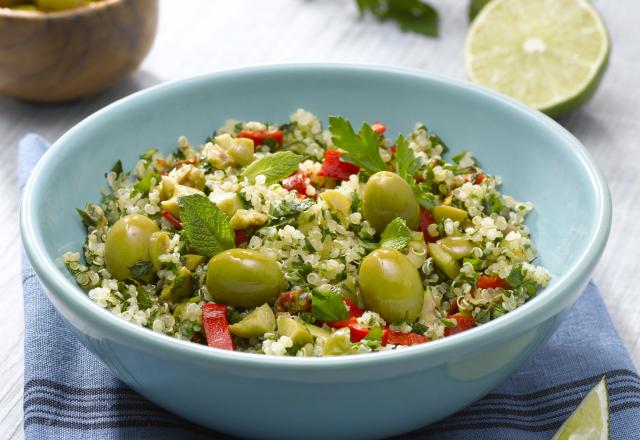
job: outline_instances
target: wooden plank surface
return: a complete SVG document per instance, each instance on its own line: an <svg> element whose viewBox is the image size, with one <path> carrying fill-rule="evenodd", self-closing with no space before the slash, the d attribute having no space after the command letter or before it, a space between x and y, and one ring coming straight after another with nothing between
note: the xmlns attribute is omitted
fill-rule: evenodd
<svg viewBox="0 0 640 440"><path fill-rule="evenodd" d="M0 211L3 219L0 240L0 309L3 314L0 325L0 438L22 438L23 318L19 261L20 249L18 226L17 149L19 139L28 132L37 132L52 142L77 122L101 107L136 90L166 81L229 68L260 64L294 62L350 62L416 68L464 80L463 47L467 26L466 1L432 0L441 12L441 38L431 39L401 32L392 24L381 24L372 19L359 20L352 0L287 0L253 1L193 0L186 2L162 0L160 26L155 46L139 71L124 83L101 95L66 105L39 106L0 97ZM596 96L588 105L559 121L583 142L601 166L609 182L614 202L614 222L609 244L594 276L617 328L636 364L640 365L640 305L635 283L640 266L638 257L640 246L640 141L640 34L635 18L640 17L640 3L632 0L600 1L593 2L602 13L611 33L613 48L609 68Z"/></svg>

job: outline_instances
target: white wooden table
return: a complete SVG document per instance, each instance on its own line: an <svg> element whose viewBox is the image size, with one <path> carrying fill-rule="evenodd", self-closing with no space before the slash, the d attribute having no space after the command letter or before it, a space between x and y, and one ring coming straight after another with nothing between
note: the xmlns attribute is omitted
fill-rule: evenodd
<svg viewBox="0 0 640 440"><path fill-rule="evenodd" d="M254 1L192 0L188 2L162 0L160 29L154 47L139 71L124 83L101 95L68 105L40 106L0 97L0 211L2 215L0 242L0 433L0 439L22 437L23 338L23 313L20 268L20 245L18 228L17 149L19 139L28 132L38 132L52 142L78 121L103 106L131 92L162 82L233 67L270 63L320 61L361 63L410 67L463 79L463 44L467 27L466 0L431 0L441 12L441 38L431 39L401 32L392 24L380 24L373 19L358 20L353 0L288 0ZM640 269L640 71L640 33L637 23L640 13L640 3L633 0L604 1L596 0L595 5L600 9L611 32L613 47L609 69L595 98L585 107L559 121L584 142L607 176L614 199L614 220L610 242L594 276L617 328L636 364L640 366L640 295L635 286Z"/></svg>

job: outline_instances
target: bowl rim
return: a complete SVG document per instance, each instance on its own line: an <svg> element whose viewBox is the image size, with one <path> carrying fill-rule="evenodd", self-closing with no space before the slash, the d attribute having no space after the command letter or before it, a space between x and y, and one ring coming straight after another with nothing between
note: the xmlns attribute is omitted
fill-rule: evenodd
<svg viewBox="0 0 640 440"><path fill-rule="evenodd" d="M500 335L526 316L546 319L559 313L565 300L562 293L571 289L582 289L587 282L605 247L611 226L611 196L604 176L584 146L570 133L553 119L502 94L467 82L413 69L382 66L341 63L286 63L229 69L164 83L139 91L120 99L90 115L70 129L51 146L35 167L24 189L20 213L20 227L23 244L28 258L45 289L76 314L83 315L113 339L134 346L139 344L149 350L162 350L194 360L224 364L230 367L258 366L265 369L280 370L359 368L425 356L437 357L441 354L452 353L494 340L500 340ZM34 209L38 188L44 186L43 176L54 161L57 152L68 148L66 142L86 125L108 113L123 108L142 97L162 93L172 93L184 87L196 87L202 83L222 81L226 78L266 74L315 73L322 70L349 73L358 72L416 80L425 80L444 85L452 85L468 93L479 94L539 122L553 130L565 143L587 175L594 190L596 213L595 230L583 252L572 266L541 294L506 315L468 331L423 344L387 351L346 356L309 358L255 354L217 349L164 335L129 322L107 311L94 302L76 285L64 276L53 260L48 257L41 240L36 231L37 220Z"/></svg>
<svg viewBox="0 0 640 440"><path fill-rule="evenodd" d="M114 6L118 4L127 2L132 0L101 0L96 2L92 2L86 5L77 6L70 8L54 11L44 11L38 10L34 11L26 10L18 10L7 7L0 7L0 17L22 19L48 20L63 19L80 15L89 14Z"/></svg>

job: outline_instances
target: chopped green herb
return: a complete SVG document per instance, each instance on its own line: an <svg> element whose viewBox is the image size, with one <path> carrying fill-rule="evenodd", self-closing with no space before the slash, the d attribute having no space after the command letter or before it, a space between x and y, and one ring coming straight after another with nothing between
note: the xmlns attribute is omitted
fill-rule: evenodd
<svg viewBox="0 0 640 440"><path fill-rule="evenodd" d="M266 179L265 182L268 185L279 181L289 176L298 169L298 165L302 158L294 153L287 151L282 151L273 154L269 154L253 162L243 171L241 175L248 178L251 183L255 182L255 178L259 175L264 175Z"/></svg>
<svg viewBox="0 0 640 440"><path fill-rule="evenodd" d="M313 199L308 198L306 199L297 199L292 202L286 202L286 201L275 203L270 209L269 214L271 218L268 225L275 227L281 227L294 221L297 215L309 209L314 203Z"/></svg>
<svg viewBox="0 0 640 440"><path fill-rule="evenodd" d="M329 127L334 145L347 153L340 156L340 160L356 165L372 173L388 169L379 154L379 146L380 136L373 130L369 124L363 123L358 134L355 133L349 121L341 117L331 116L329 119Z"/></svg>
<svg viewBox="0 0 640 440"><path fill-rule="evenodd" d="M137 194L141 194L144 196L148 195L149 192L153 185L160 182L160 175L156 173L151 172L146 175L134 185L134 188L131 193L132 197Z"/></svg>
<svg viewBox="0 0 640 440"><path fill-rule="evenodd" d="M400 135L396 141L396 151L395 155L396 161L396 173L401 177L411 184L415 184L413 177L418 170L424 166L424 164L420 158L415 156L404 136Z"/></svg>
<svg viewBox="0 0 640 440"><path fill-rule="evenodd" d="M136 298L137 300L138 306L141 310L145 310L149 308L151 305L151 301L148 293L143 287L139 286L137 289L137 294Z"/></svg>
<svg viewBox="0 0 640 440"><path fill-rule="evenodd" d="M142 160L144 160L148 162L152 160L153 156L158 152L158 149L156 148L150 148L138 157Z"/></svg>
<svg viewBox="0 0 640 440"><path fill-rule="evenodd" d="M347 319L349 315L347 307L343 300L342 294L332 291L323 292L319 290L315 289L312 292L312 312L315 319L327 322L333 322Z"/></svg>
<svg viewBox="0 0 640 440"><path fill-rule="evenodd" d="M111 172L114 172L118 177L123 171L123 166L121 160L118 160L114 165L111 170Z"/></svg>
<svg viewBox="0 0 640 440"><path fill-rule="evenodd" d="M77 213L79 214L82 220L83 225L87 228L92 226L95 227L97 223L96 222L89 214L87 211L77 208L76 209Z"/></svg>
<svg viewBox="0 0 640 440"><path fill-rule="evenodd" d="M463 157L468 153L467 150L463 150L463 151L456 155L452 157L452 161L456 163L457 164L459 164Z"/></svg>
<svg viewBox="0 0 640 440"><path fill-rule="evenodd" d="M491 193L485 198L484 203L485 209L488 214L494 213L499 214L504 210L504 204L500 196L499 196L494 193Z"/></svg>
<svg viewBox="0 0 640 440"><path fill-rule="evenodd" d="M438 13L433 7L419 0L356 0L361 14L365 14L367 11L371 13L381 21L392 20L396 22L402 30L415 32L427 36L438 37Z"/></svg>
<svg viewBox="0 0 640 440"><path fill-rule="evenodd" d="M408 245L412 238L411 230L408 227L404 219L397 217L388 224L381 235L381 240L379 244L380 248L389 248L397 250L402 250Z"/></svg>
<svg viewBox="0 0 640 440"><path fill-rule="evenodd" d="M135 278L139 279L143 278L147 275L150 275L154 273L154 267L152 262L147 260L141 260L128 267L129 273Z"/></svg>
<svg viewBox="0 0 640 440"><path fill-rule="evenodd" d="M430 190L430 186L423 184L413 184L412 187L415 196L418 202L421 207L426 209L431 210L436 206L436 197Z"/></svg>
<svg viewBox="0 0 640 440"><path fill-rule="evenodd" d="M179 198L180 212L180 217L182 224L182 234L185 238L189 248L192 252L208 257L212 257L222 251L235 247L233 230L229 223L227 215L204 195L195 194Z"/></svg>

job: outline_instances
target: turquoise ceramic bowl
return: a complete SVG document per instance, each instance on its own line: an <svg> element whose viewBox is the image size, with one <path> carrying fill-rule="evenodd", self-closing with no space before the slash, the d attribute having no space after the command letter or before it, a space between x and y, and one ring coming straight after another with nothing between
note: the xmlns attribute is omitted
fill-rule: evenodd
<svg viewBox="0 0 640 440"><path fill-rule="evenodd" d="M610 196L604 178L583 146L554 121L507 98L472 85L410 71L342 65L287 65L222 72L159 86L127 97L87 118L62 137L41 160L27 185L21 212L22 237L27 254L52 303L71 326L80 340L128 385L157 404L196 423L231 434L264 438L378 438L410 431L451 414L486 394L521 366L551 335L568 309L578 298L605 247L611 220ZM60 262L63 252L80 250L85 233L74 209L99 198L99 188L106 186L102 175L120 158L130 169L140 152L154 145L166 153L174 148L177 137L184 134L194 141L203 139L228 118L283 121L300 106L322 117L340 113L356 122L382 120L392 132L408 131L421 120L448 142L454 153L467 148L476 154L485 169L503 177L505 192L537 206L527 222L539 251L539 263L550 269L554 277L548 288L524 306L488 324L448 338L392 352L322 359L284 358L229 352L177 340L130 324L101 309L80 290Z"/></svg>

